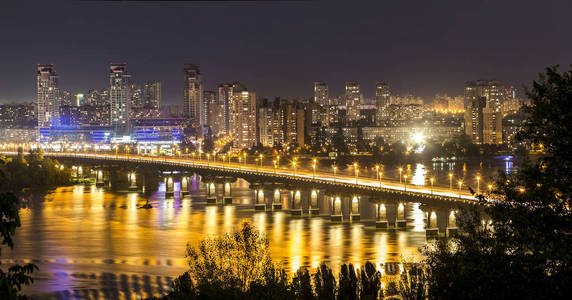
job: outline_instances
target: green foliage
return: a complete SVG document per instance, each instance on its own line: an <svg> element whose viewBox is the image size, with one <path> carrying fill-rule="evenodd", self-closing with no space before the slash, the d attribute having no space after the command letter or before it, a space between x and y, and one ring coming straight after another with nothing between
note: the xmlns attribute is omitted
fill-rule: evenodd
<svg viewBox="0 0 572 300"><path fill-rule="evenodd" d="M293 278L291 286L291 290L292 294L295 299L304 300L310 300L314 299L313 289L311 282L311 277L307 268L303 267L298 269Z"/></svg>
<svg viewBox="0 0 572 300"><path fill-rule="evenodd" d="M325 263L321 263L317 271L313 276L314 286L315 292L317 299L322 300L326 300L335 299L336 291L336 281L331 269Z"/></svg>
<svg viewBox="0 0 572 300"><path fill-rule="evenodd" d="M572 162L570 123L572 125L572 71L559 74L555 68L549 68L533 85L533 89L527 93L533 103L524 110L531 116L518 136L524 144L539 143L544 145L545 152L534 163L525 161L519 168L518 172L510 175L498 174L495 192L497 198L504 200L487 207L485 212L490 218L492 226L483 226L480 213L466 210L457 220L462 221L460 227L464 233L449 241L439 241L433 246L425 249L427 267L429 272L428 283L430 298L448 298L481 299L486 297L534 299L560 299L568 297L572 291L572 217L570 213Z"/></svg>
<svg viewBox="0 0 572 300"><path fill-rule="evenodd" d="M231 294L245 292L252 282L265 277L267 270L272 264L268 248L268 242L266 238L249 224L245 222L239 231L216 238L208 238L201 241L197 247L188 246L186 255L191 279L197 287L201 296L207 293L229 292Z"/></svg>
<svg viewBox="0 0 572 300"><path fill-rule="evenodd" d="M31 276L30 276L37 267L36 265L30 263L23 265L14 265L8 268L7 272L1 269L0 270L0 296L4 299L26 299L26 297L19 294L23 285L29 285L34 282ZM7 245L11 250L14 247L12 237L15 233L16 229L21 226L18 209L18 205L19 199L11 193L0 193L0 233L2 240L1 245ZM2 250L0 247L0 255Z"/></svg>
<svg viewBox="0 0 572 300"><path fill-rule="evenodd" d="M412 300L423 300L428 298L427 289L428 277L428 273L426 269L421 266L413 265L412 267L406 270L401 275L399 283L399 289L400 295L403 299Z"/></svg>
<svg viewBox="0 0 572 300"><path fill-rule="evenodd" d="M366 262L361 270L359 279L360 283L360 299L365 300L373 300L377 299L380 291L381 285L381 272L377 271L374 265L370 262Z"/></svg>
<svg viewBox="0 0 572 300"><path fill-rule="evenodd" d="M18 155L14 158L10 159L4 158L0 158L0 172L5 175L0 183L0 190L7 191L18 192L26 188L47 188L62 185L70 184L71 176L70 168L60 169L57 161L44 157L42 151L32 151L25 158L20 148Z"/></svg>
<svg viewBox="0 0 572 300"><path fill-rule="evenodd" d="M352 264L345 264L341 266L341 270L339 276L339 280L338 299L348 300L352 300L357 299L358 295L358 279L355 272L355 269Z"/></svg>

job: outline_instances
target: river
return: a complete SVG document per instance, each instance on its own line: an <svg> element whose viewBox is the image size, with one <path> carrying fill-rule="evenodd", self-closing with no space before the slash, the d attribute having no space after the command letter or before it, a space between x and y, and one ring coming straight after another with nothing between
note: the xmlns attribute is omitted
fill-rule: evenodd
<svg viewBox="0 0 572 300"><path fill-rule="evenodd" d="M114 192L92 185L78 185L56 189L20 212L22 227L17 230L14 251L2 251L2 264L34 262L40 267L34 274L35 283L24 290L26 294L42 299L97 298L137 299L166 294L171 280L185 271L185 248L187 244L195 245L205 236L218 235L235 230L244 221L250 221L268 237L273 258L291 272L302 266L315 267L323 261L336 268L343 263L351 262L358 266L369 260L378 265L389 262L414 261L420 259L419 248L426 244L426 215L421 209L421 203L405 203L407 230L380 230L375 228L373 204L366 200L359 204L363 219L359 222L332 223L325 214L327 203L320 203L320 217L291 217L284 202L284 211L257 212L253 210L253 193L246 181L240 179L233 185L233 204L209 206L205 202L203 185L195 181L191 195L182 197L176 192L174 198L165 198L164 185L160 185L158 191L148 196L153 209L138 209L148 198L137 192ZM418 166L412 172L422 172Z"/></svg>

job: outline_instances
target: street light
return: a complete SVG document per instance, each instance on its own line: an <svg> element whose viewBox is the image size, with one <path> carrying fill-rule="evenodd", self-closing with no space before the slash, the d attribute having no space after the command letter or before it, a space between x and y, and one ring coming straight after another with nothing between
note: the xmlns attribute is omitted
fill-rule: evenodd
<svg viewBox="0 0 572 300"><path fill-rule="evenodd" d="M459 188L459 198L461 198L461 189L463 182L459 180L458 182Z"/></svg>
<svg viewBox="0 0 572 300"><path fill-rule="evenodd" d="M478 176L476 177L477 181L477 194L480 194L480 176Z"/></svg>
<svg viewBox="0 0 572 300"><path fill-rule="evenodd" d="M379 169L379 165L377 165L375 166L376 170L376 176L379 176ZM379 181L379 177L377 178Z"/></svg>
<svg viewBox="0 0 572 300"><path fill-rule="evenodd" d="M276 171L277 163L276 165L277 161L275 160L273 160L274 172L276 175Z"/></svg>
<svg viewBox="0 0 572 300"><path fill-rule="evenodd" d="M262 166L263 154L261 154L259 155L260 161L260 168L262 168Z"/></svg>
<svg viewBox="0 0 572 300"><path fill-rule="evenodd" d="M434 178L432 177L430 178L431 186L431 195L433 195L433 190Z"/></svg>
<svg viewBox="0 0 572 300"><path fill-rule="evenodd" d="M356 184L358 184L358 175L359 171L358 168L358 164L356 163L353 164L355 172L355 176Z"/></svg>
<svg viewBox="0 0 572 300"><path fill-rule="evenodd" d="M278 168L280 165L280 155L277 155L276 161L277 165Z"/></svg>
<svg viewBox="0 0 572 300"><path fill-rule="evenodd" d="M314 162L312 166L313 168L313 179L315 179L316 166L316 162L315 161L317 160L314 159Z"/></svg>
<svg viewBox="0 0 572 300"><path fill-rule="evenodd" d="M379 185L381 188L382 184L382 179L383 173L381 172L379 172Z"/></svg>
<svg viewBox="0 0 572 300"><path fill-rule="evenodd" d="M399 178L401 184L402 182L402 174L403 168L400 167L399 170L400 175Z"/></svg>
<svg viewBox="0 0 572 300"><path fill-rule="evenodd" d="M452 190L452 182L453 174L451 173L447 174L449 175L450 183L450 190Z"/></svg>
<svg viewBox="0 0 572 300"><path fill-rule="evenodd" d="M334 165L333 168L334 178L334 182L336 182L336 176L337 166Z"/></svg>
<svg viewBox="0 0 572 300"><path fill-rule="evenodd" d="M404 176L404 191L406 191L407 178L407 174L405 175Z"/></svg>
<svg viewBox="0 0 572 300"><path fill-rule="evenodd" d="M489 194L492 193L492 186L493 188L492 184L490 184L488 185L489 193Z"/></svg>
<svg viewBox="0 0 572 300"><path fill-rule="evenodd" d="M295 159L292 163L294 171L294 176L296 176L296 163Z"/></svg>

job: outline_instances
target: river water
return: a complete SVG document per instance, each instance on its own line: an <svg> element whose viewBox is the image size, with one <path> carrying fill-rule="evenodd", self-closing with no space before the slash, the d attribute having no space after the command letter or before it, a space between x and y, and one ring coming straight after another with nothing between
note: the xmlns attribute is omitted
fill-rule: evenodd
<svg viewBox="0 0 572 300"><path fill-rule="evenodd" d="M418 249L426 244L426 216L420 203L405 203L407 230L380 230L375 228L373 204L365 199L360 205L362 221L338 223L329 221L327 203L320 203L320 217L294 217L287 212L288 202L284 200L284 211L257 212L253 210L253 192L246 181L240 179L233 185L233 205L207 205L204 198L205 192L203 184L195 180L191 195L166 198L164 184L160 185L158 191L149 196L134 192L112 192L107 189L88 185L80 185L58 188L20 212L22 227L17 230L14 251L2 250L2 264L33 262L40 267L34 274L35 283L24 292L39 299L100 298L137 299L167 294L170 280L185 271L185 250L187 243L195 245L206 236L235 231L243 221L250 221L268 237L273 258L291 272L302 266L315 267L323 260L335 268L344 263L351 262L358 266L369 260L378 264L416 260L420 258ZM148 200L154 208L150 209L137 208Z"/></svg>

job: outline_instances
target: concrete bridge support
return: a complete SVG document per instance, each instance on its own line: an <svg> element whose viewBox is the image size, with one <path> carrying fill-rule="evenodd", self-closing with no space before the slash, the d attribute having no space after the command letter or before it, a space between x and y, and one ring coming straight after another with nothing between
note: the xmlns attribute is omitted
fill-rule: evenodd
<svg viewBox="0 0 572 300"><path fill-rule="evenodd" d="M255 198L255 204L254 206L256 211L265 211L266 209L265 193L263 187L261 186L254 190L255 194L254 200Z"/></svg>
<svg viewBox="0 0 572 300"><path fill-rule="evenodd" d="M274 210L281 210L283 205L282 206L282 201L281 192L279 188L275 188L273 193L272 208Z"/></svg>
<svg viewBox="0 0 572 300"><path fill-rule="evenodd" d="M96 171L96 186L99 187L103 187L105 185L104 178L103 169L102 171L101 169Z"/></svg>
<svg viewBox="0 0 572 300"><path fill-rule="evenodd" d="M407 226L406 216L405 209L405 203L400 202L397 206L396 219L396 227L399 228L406 228Z"/></svg>
<svg viewBox="0 0 572 300"><path fill-rule="evenodd" d="M204 185L206 185L206 200L207 204L217 204L216 186L215 182L208 182Z"/></svg>
<svg viewBox="0 0 572 300"><path fill-rule="evenodd" d="M223 204L231 204L232 202L232 198L231 194L232 190L231 191L232 185L231 187L231 182L228 181L223 183Z"/></svg>
<svg viewBox="0 0 572 300"><path fill-rule="evenodd" d="M190 184L191 186L190 177L188 176L182 176L180 186L180 192L181 196L184 196L189 194Z"/></svg>
<svg viewBox="0 0 572 300"><path fill-rule="evenodd" d="M427 212L426 217L426 226L425 231L426 229L426 235L427 239L433 239L437 237L439 232L438 225L438 220L437 213L433 210Z"/></svg>
<svg viewBox="0 0 572 300"><path fill-rule="evenodd" d="M360 201L361 197L357 195L354 195L350 200L349 206L350 208L350 221L355 222L355 221L359 221L361 217L359 209Z"/></svg>
<svg viewBox="0 0 572 300"><path fill-rule="evenodd" d="M332 196L330 197L331 209L331 215L330 217L331 221L341 222L343 221L342 206L342 200L341 196Z"/></svg>
<svg viewBox="0 0 572 300"><path fill-rule="evenodd" d="M137 176L135 172L134 171L128 173L128 179L129 185L128 190L133 191L134 191L138 190L137 181Z"/></svg>
<svg viewBox="0 0 572 300"><path fill-rule="evenodd" d="M173 197L174 195L174 181L172 176L169 176L165 178L165 197Z"/></svg>
<svg viewBox="0 0 572 300"><path fill-rule="evenodd" d="M294 191L290 191L290 196L291 202L290 211L291 215L295 215L300 216L303 214L302 207L302 194L300 190L292 190Z"/></svg>
<svg viewBox="0 0 572 300"><path fill-rule="evenodd" d="M319 190L315 188L310 191L309 208L309 215L311 216L315 216L319 215L319 202L320 192Z"/></svg>
<svg viewBox="0 0 572 300"><path fill-rule="evenodd" d="M389 223L387 217L387 209L385 203L377 203L376 205L375 203L376 215L376 228L384 229L388 229L389 227Z"/></svg>
<svg viewBox="0 0 572 300"><path fill-rule="evenodd" d="M457 215L457 211L455 210L451 210L448 215L447 226L447 236L453 236L457 234L458 232L456 217Z"/></svg>

